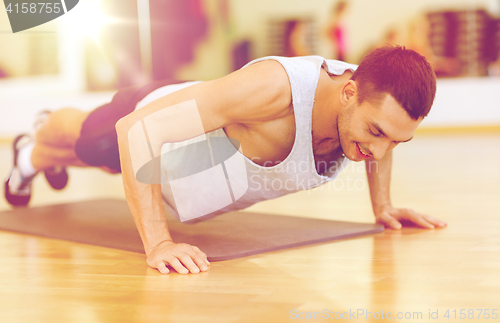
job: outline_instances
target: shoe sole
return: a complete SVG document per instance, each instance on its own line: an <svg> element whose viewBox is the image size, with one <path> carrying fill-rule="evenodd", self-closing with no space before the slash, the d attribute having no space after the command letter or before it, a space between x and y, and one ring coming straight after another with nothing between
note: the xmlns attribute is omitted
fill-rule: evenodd
<svg viewBox="0 0 500 323"><path fill-rule="evenodd" d="M15 207L22 207L27 206L31 198L31 194L29 195L12 195L10 192L9 184L10 180L10 175L6 182L5 181L4 191L4 195L9 204L10 204Z"/></svg>

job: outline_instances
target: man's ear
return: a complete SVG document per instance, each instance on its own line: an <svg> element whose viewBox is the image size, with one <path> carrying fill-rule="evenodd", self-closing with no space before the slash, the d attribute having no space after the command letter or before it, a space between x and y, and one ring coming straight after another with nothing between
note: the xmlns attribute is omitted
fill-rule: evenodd
<svg viewBox="0 0 500 323"><path fill-rule="evenodd" d="M350 80L343 84L341 95L341 101L343 105L347 105L349 103L354 101L351 100L356 100L357 94L357 85L355 81L354 80Z"/></svg>

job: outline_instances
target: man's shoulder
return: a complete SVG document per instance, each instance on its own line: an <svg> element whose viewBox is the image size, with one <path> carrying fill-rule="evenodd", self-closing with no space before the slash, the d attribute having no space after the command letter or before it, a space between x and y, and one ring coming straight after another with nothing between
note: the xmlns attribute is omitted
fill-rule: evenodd
<svg viewBox="0 0 500 323"><path fill-rule="evenodd" d="M245 74L248 73L254 74L256 77L255 79L262 83L265 83L273 88L278 89L281 87L289 87L289 79L288 74L285 67L282 63L277 60L269 59L265 59L263 60L255 61L250 65L245 66L243 70Z"/></svg>

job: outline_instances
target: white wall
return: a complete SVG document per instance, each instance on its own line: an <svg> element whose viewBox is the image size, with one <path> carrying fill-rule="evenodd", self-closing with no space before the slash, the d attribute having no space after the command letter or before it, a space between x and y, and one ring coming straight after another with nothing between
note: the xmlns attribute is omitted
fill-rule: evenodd
<svg viewBox="0 0 500 323"><path fill-rule="evenodd" d="M500 125L500 77L490 77L486 78L469 78L447 79L438 79L436 98L432 110L426 119L422 122L421 127L458 126Z"/></svg>

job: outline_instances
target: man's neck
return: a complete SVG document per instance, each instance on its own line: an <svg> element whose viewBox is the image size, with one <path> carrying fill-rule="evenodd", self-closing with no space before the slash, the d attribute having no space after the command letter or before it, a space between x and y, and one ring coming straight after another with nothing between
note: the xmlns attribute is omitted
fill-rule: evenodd
<svg viewBox="0 0 500 323"><path fill-rule="evenodd" d="M313 109L312 118L313 150L316 157L328 155L337 155L335 152L340 149L340 144L338 136L337 125L338 116L342 107L340 99L344 83L348 81L351 74L345 73L339 76L330 76L322 69L319 79L315 97L315 101Z"/></svg>

